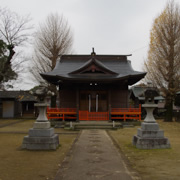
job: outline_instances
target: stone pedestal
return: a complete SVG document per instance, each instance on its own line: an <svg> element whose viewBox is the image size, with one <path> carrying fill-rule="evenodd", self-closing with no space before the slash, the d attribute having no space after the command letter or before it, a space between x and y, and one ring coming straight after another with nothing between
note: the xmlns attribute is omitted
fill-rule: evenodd
<svg viewBox="0 0 180 180"><path fill-rule="evenodd" d="M134 135L133 140L133 145L137 147L139 149L155 149L170 148L170 144L168 138L164 137L164 131L159 129L159 125L158 124L154 118L153 113L154 108L158 106L155 104L145 104L141 106L146 108L147 114L147 115L144 121L141 125L141 128L138 128L137 133L137 135Z"/></svg>
<svg viewBox="0 0 180 180"><path fill-rule="evenodd" d="M52 128L50 127L50 123L47 118L46 115L46 110L47 104L45 103L36 103L35 106L37 106L39 109L39 115L36 121L33 126L33 128L29 129L29 135L24 137L23 141L22 146L23 149L36 150L55 150L59 145L59 138L57 134L54 134L54 128Z"/></svg>

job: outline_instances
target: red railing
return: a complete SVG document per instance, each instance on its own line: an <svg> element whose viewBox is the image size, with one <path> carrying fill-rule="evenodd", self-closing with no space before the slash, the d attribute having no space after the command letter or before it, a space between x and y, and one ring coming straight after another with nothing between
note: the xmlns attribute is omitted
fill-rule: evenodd
<svg viewBox="0 0 180 180"><path fill-rule="evenodd" d="M139 108L114 108L111 109L111 120L122 120L126 121L128 119L138 120L141 121L141 105L139 105Z"/></svg>
<svg viewBox="0 0 180 180"><path fill-rule="evenodd" d="M111 114L111 120L121 120L125 121L129 119L137 120L141 121L141 106L140 104L139 108L112 108L111 111L110 116ZM77 113L76 108L49 108L48 106L47 111L47 118L50 119L62 119L63 121L66 120L76 120L77 118ZM109 120L109 112L93 112L83 111L79 111L79 120L92 121L105 121Z"/></svg>
<svg viewBox="0 0 180 180"><path fill-rule="evenodd" d="M83 111L79 111L79 120L83 120L88 121L88 120L95 121L104 121L109 120L109 112L93 112Z"/></svg>
<svg viewBox="0 0 180 180"><path fill-rule="evenodd" d="M50 119L62 119L63 121L65 120L72 119L76 119L76 114L77 116L76 109L77 108L51 108L47 107L47 118Z"/></svg>

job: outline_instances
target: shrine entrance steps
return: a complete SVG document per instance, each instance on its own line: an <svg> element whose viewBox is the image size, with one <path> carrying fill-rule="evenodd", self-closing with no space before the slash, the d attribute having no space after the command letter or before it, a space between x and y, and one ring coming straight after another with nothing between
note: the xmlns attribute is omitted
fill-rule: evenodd
<svg viewBox="0 0 180 180"><path fill-rule="evenodd" d="M65 128L71 128L75 130L90 129L114 129L114 130L122 127L122 123L118 122L114 122L102 121L80 121L78 122L66 122Z"/></svg>

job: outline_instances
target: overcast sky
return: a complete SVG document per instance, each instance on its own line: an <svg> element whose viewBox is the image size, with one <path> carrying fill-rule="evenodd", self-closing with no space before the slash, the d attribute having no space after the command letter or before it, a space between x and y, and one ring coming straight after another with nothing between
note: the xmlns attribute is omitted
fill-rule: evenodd
<svg viewBox="0 0 180 180"><path fill-rule="evenodd" d="M16 12L21 15L31 14L32 20L35 25L45 20L46 17L51 13L56 13L63 14L68 21L72 29L74 36L74 44L73 48L75 54L90 54L94 46L96 54L133 54L128 58L131 60L133 68L138 71L142 71L142 65L145 58L146 58L148 49L150 32L154 18L160 14L166 5L167 0L0 0L0 6L9 8L11 10ZM174 1L180 4L180 0L176 0Z"/></svg>

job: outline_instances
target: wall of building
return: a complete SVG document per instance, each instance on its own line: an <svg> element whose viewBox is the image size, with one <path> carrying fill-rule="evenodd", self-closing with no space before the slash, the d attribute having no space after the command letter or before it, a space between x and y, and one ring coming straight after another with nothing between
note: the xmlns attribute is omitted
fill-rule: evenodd
<svg viewBox="0 0 180 180"><path fill-rule="evenodd" d="M62 89L64 90L60 90L59 94L60 100L59 104L60 108L76 108L76 90L66 89Z"/></svg>
<svg viewBox="0 0 180 180"><path fill-rule="evenodd" d="M126 86L114 86L113 88L112 86L111 93L111 108L127 108L128 106L128 87Z"/></svg>
<svg viewBox="0 0 180 180"><path fill-rule="evenodd" d="M77 103L81 103L81 106L82 104L81 100L82 92L86 92L86 91L90 94L91 90L93 92L97 92L97 94L101 92L105 92L108 94L106 95L108 106L106 103L107 108L106 108L107 110L109 106L113 108L124 108L128 107L128 85L124 84L116 85L110 84L112 85L106 85L99 87L98 86L93 88L94 87L87 87L89 86L84 87L83 85L80 87L76 86L76 87L71 86L63 88L61 88L59 92L60 100L60 108L75 108L77 107ZM99 97L99 106L101 102L102 103L104 102L100 101L100 95ZM88 107L88 98L86 98L87 103L86 103ZM79 91L79 95L77 97L77 91ZM83 109L82 107L80 108ZM103 111L105 110L100 110Z"/></svg>
<svg viewBox="0 0 180 180"><path fill-rule="evenodd" d="M3 101L3 105L2 103L3 107L3 115L2 113L3 118L13 118L14 116L14 109L15 105L14 107L14 101L13 100L9 101L11 100L7 101Z"/></svg>

